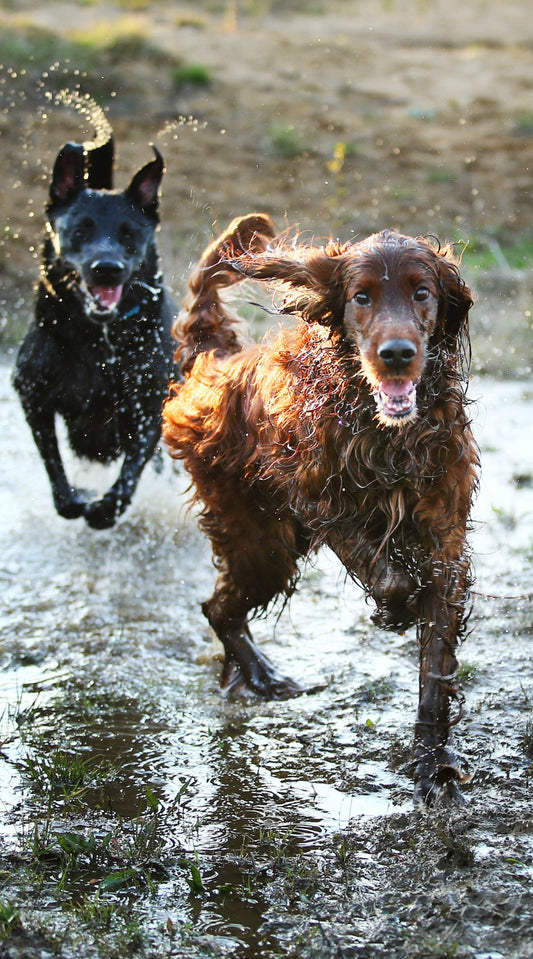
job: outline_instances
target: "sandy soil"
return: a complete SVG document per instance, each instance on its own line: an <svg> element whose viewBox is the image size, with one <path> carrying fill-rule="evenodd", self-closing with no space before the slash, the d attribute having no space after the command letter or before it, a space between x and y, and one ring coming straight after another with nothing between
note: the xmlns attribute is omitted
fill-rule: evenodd
<svg viewBox="0 0 533 959"><path fill-rule="evenodd" d="M116 133L119 155L116 183L123 186L148 155L148 143L155 140L167 159L161 240L166 278L180 299L189 266L212 233L238 213L265 208L279 225L321 236L350 237L388 226L468 243L491 242L499 267L497 279L474 275L479 300L473 323L479 334L477 365L494 373L517 368L526 375L533 359L520 348L530 327L530 270L516 274L499 254L503 246L531 236L533 145L533 55L531 19L524 1L395 0L321 3L235 2L143 5L50 3L38 7L20 0L0 13L0 24L26 30L29 23L55 32L62 41L83 38L92 45L93 63L81 76L61 59L51 70L31 61L31 43L23 67L14 77L7 57L1 75L0 146L4 179L3 288L9 292L4 307L12 340L12 315L31 309L31 283L37 272L36 247L49 175L57 150L66 139L91 139L92 126L72 111L50 106L46 92L76 85L101 102ZM206 86L176 80L176 66L202 66L211 82ZM112 42L128 36L135 52L129 56ZM180 125L179 117L196 119Z"/></svg>

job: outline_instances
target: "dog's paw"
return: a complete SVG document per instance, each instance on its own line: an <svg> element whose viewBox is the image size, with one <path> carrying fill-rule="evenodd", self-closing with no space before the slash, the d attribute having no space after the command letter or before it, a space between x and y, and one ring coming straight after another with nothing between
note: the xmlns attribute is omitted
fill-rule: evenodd
<svg viewBox="0 0 533 959"><path fill-rule="evenodd" d="M443 777L440 770L434 777L422 777L415 782L414 797L414 805L423 807L436 806L464 805L466 800L458 785L458 775L457 770L452 769L449 775Z"/></svg>
<svg viewBox="0 0 533 959"><path fill-rule="evenodd" d="M84 512L84 516L87 523L91 528L101 530L111 528L115 523L117 518L120 514L116 498L111 494L106 494L101 500L90 503L85 506Z"/></svg>
<svg viewBox="0 0 533 959"><path fill-rule="evenodd" d="M62 518L69 519L75 519L84 515L87 505L87 495L81 490L71 487L68 493L60 494L56 493L54 496L54 504L57 512Z"/></svg>
<svg viewBox="0 0 533 959"><path fill-rule="evenodd" d="M224 696L230 698L254 695L270 700L284 700L302 695L306 690L291 678L280 675L266 659L262 658L258 669L258 664L254 664L253 675L246 677L240 665L232 659L226 660L223 670L221 685Z"/></svg>
<svg viewBox="0 0 533 959"><path fill-rule="evenodd" d="M455 757L446 749L440 749L438 753L439 761L426 751L424 756L416 763L414 777L415 782L414 797L415 805L433 806L438 805L464 804L466 800L458 785L470 781L471 777L461 772L456 763Z"/></svg>
<svg viewBox="0 0 533 959"><path fill-rule="evenodd" d="M416 615L406 607L398 606L400 607L390 608L382 606L378 608L371 616L371 622L377 627L402 634L416 622Z"/></svg>
<svg viewBox="0 0 533 959"><path fill-rule="evenodd" d="M376 611L371 617L373 624L382 628L402 633L416 622L416 613L415 598L418 586L414 579L401 569L389 566L373 586L371 592L376 604Z"/></svg>

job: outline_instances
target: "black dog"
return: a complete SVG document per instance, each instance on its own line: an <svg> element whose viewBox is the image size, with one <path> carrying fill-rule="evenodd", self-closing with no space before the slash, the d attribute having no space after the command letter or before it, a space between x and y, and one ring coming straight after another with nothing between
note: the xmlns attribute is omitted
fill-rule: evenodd
<svg viewBox="0 0 533 959"><path fill-rule="evenodd" d="M154 235L159 222L158 195L164 169L162 155L154 148L155 159L138 171L125 192L112 191L114 152L112 138L102 146L86 151L81 145L69 143L57 155L46 212L48 223L34 320L22 344L16 362L13 381L50 480L56 511L69 520L83 515L90 526L100 529L112 526L130 503L142 470L154 452L160 438L162 405L173 365L172 306L162 284ZM124 457L118 479L99 501L87 502L87 494L69 485L60 455L55 428L56 413L66 422L70 445L77 456L105 463Z"/></svg>

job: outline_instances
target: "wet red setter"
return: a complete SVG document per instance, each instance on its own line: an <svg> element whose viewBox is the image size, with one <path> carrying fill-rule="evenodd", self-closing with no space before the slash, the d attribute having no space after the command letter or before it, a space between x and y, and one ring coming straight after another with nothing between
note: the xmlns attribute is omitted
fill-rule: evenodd
<svg viewBox="0 0 533 959"><path fill-rule="evenodd" d="M267 698L285 698L303 692L296 683L280 675L253 642L246 620L252 611L263 611L277 595L290 596L297 584L299 560L325 544L330 547L376 605L373 621L380 627L401 631L416 623L420 650L419 702L414 744L415 796L430 803L439 796L461 798L457 783L461 776L448 746L451 700L460 698L455 683L457 641L465 631L470 580L468 549L465 542L470 507L478 476L478 452L471 433L465 397L464 368L469 348L467 319L472 299L449 250L387 230L355 243L318 246L278 239L267 215L255 214L235 220L224 234L207 248L190 280L188 296L176 329L185 382L174 386L164 409L164 436L172 456L182 459L193 480L194 500L202 506L200 526L211 539L218 576L213 596L202 609L226 650L221 686L233 692L247 688ZM264 344L242 345L236 317L222 301L219 290L247 278L266 283L279 292L278 310L301 321Z"/></svg>

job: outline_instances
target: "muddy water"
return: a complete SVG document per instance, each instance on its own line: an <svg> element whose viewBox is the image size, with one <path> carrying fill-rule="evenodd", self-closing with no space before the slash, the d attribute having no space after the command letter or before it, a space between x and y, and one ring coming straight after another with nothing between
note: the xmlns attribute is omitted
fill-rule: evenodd
<svg viewBox="0 0 533 959"><path fill-rule="evenodd" d="M27 859L35 822L55 834L100 835L137 823L152 801L158 808L157 850L146 850L142 866L149 885L127 893L140 931L136 949L143 955L433 955L396 948L398 916L393 924L384 856L360 839L395 832L413 849L418 840L412 808L408 760L416 702L417 674L414 635L396 637L371 628L368 607L332 557L324 554L306 570L299 592L286 611L255 623L255 638L283 672L320 691L286 703L228 702L218 693L219 655L199 609L214 580L208 547L186 510L185 477L166 460L160 473L148 467L131 509L113 531L97 532L55 516L44 471L9 383L9 360L0 366L2 457L0 512L2 607L0 614L1 780L0 831L12 862ZM531 717L533 686L530 655L533 528L531 432L533 392L526 384L479 380L472 389L479 398L476 429L484 451L484 475L473 538L478 579L474 632L463 652L467 713L457 732L457 747L474 780L467 790L477 811L488 796L487 816L501 800L501 785L516 782L515 814L533 824L527 783L532 760L521 746ZM103 947L90 925L81 947L67 906L97 891L114 903L110 864L89 856L69 871L58 890L61 868L46 875L46 897L8 883L3 895L22 906L22 932L11 934L8 955L46 955L53 923L64 957L121 954L109 930ZM44 761L63 752L97 764L100 773L87 782L77 804L56 793L46 799ZM498 937L481 919L470 950L453 954L521 956L531 953L496 950ZM68 461L71 480L97 491L110 483L111 472ZM490 861L496 847L493 834L477 824L477 861ZM369 895L381 940L352 909ZM524 870L533 868L531 833L520 831L520 861ZM117 868L134 861L117 855Z"/></svg>

